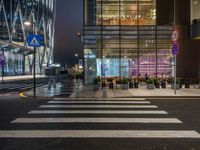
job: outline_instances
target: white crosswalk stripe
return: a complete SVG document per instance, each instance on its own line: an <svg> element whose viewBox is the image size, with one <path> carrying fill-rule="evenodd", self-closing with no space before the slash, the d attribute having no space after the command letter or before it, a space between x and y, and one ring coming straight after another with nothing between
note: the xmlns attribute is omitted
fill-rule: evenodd
<svg viewBox="0 0 200 150"><path fill-rule="evenodd" d="M157 106L153 105L44 105L40 106L40 108L158 108Z"/></svg>
<svg viewBox="0 0 200 150"><path fill-rule="evenodd" d="M124 110L33 110L35 111L30 111L29 114L169 114L165 111L150 111L132 110L128 111Z"/></svg>
<svg viewBox="0 0 200 150"><path fill-rule="evenodd" d="M181 131L167 130L161 131L163 130L157 131L159 130L149 130L151 131L143 130L95 130L23 130L17 131L11 130L9 131L0 131L0 138L185 138L200 138L200 134L195 131Z"/></svg>
<svg viewBox="0 0 200 150"><path fill-rule="evenodd" d="M77 104L81 104L83 103L88 104L92 103L93 104L109 104L107 103L116 104L150 104L150 102L148 101L50 101L47 103L52 104L73 104L73 103Z"/></svg>
<svg viewBox="0 0 200 150"><path fill-rule="evenodd" d="M12 130L0 131L0 138L134 138L138 139L147 138L172 138L177 139L188 138L200 138L200 134L193 130L173 129L177 127L175 125L180 126L184 124L183 122L176 118L167 117L169 113L163 110L159 110L159 107L144 99L121 98L118 100L113 98L105 99L100 98L96 99L89 99L85 98L85 99L56 98L56 99L50 101L45 104L41 105L38 109L28 112L27 117L21 118L17 118L11 122L13 126L14 125L27 125L34 124L34 127L40 127L40 125L44 124L48 127L46 130L37 129L29 130ZM76 128L72 129L67 127L59 131L59 125L64 124L74 124L82 126L82 125L91 124L94 128L90 129L90 125L86 130L84 127L80 130ZM167 125L167 127L163 129L159 129L159 127L153 128L143 130L143 125L149 125L153 127L155 125ZM130 128L123 128L119 125L121 124L134 127L137 124L141 124L140 129L135 130L135 127L132 131ZM49 124L54 124L56 129L48 129ZM102 123L105 125L100 129L94 127ZM119 126L118 130L112 128L109 124L113 124L111 125L117 127ZM165 129L170 126L169 130ZM172 128L173 124L175 126L176 127Z"/></svg>
<svg viewBox="0 0 200 150"><path fill-rule="evenodd" d="M118 101L117 98L54 98L55 102L56 100L61 101L79 101L77 100L86 101L90 100L93 101L101 101L101 100L106 102L107 101ZM142 98L120 98L120 101L146 101L146 99Z"/></svg>
<svg viewBox="0 0 200 150"><path fill-rule="evenodd" d="M76 123L74 122L79 123L178 123L182 123L181 121L175 118L19 118L11 122L14 123Z"/></svg>

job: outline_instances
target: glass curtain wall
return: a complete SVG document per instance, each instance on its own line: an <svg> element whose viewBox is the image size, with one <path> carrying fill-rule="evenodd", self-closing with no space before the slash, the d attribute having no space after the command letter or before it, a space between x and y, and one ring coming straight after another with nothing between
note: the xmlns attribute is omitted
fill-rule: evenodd
<svg viewBox="0 0 200 150"><path fill-rule="evenodd" d="M117 77L143 77L145 76L154 77L171 76L172 69L171 64L171 35L172 28L170 25L162 26L156 26L156 0L85 0L85 8L84 37L86 80L95 78L96 76Z"/></svg>
<svg viewBox="0 0 200 150"><path fill-rule="evenodd" d="M31 26L27 27L24 26L24 22L29 19L31 22L35 21L35 27L36 33L41 35L42 39L42 46L39 48L37 48L36 61L36 73L43 73L44 67L53 64L54 37L55 27L56 0L0 0L0 40L2 40L16 45L16 47L20 46L25 48L31 48L33 47L28 47L27 42L27 35L33 33L33 23ZM9 63L5 70L8 71L4 74L13 75L15 71L17 75L21 74L21 70L24 69L23 74L31 74L33 71L33 55L24 50L20 50L8 48L6 54L9 60L8 63ZM17 66L22 67L21 69L17 69ZM20 64L23 59L23 65Z"/></svg>

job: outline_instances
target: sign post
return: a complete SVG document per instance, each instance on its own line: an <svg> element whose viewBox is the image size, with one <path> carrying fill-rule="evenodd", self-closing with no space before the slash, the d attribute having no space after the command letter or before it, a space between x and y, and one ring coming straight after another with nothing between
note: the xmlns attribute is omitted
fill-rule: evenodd
<svg viewBox="0 0 200 150"><path fill-rule="evenodd" d="M6 57L3 52L1 55L0 53L0 65L2 68L2 84L4 80L4 67L6 64Z"/></svg>
<svg viewBox="0 0 200 150"><path fill-rule="evenodd" d="M177 56L179 49L179 45L178 47L177 41L179 37L179 34L177 30L174 30L172 34L172 40L173 44L172 49L172 53L174 56L174 95L176 95L177 91Z"/></svg>
<svg viewBox="0 0 200 150"><path fill-rule="evenodd" d="M28 46L33 47L34 47L34 54L33 58L34 66L34 70L33 68L34 74L33 72L34 76L34 98L36 98L36 48L41 46L41 37L42 36L38 35L29 34L27 40L28 38L27 42L28 40ZM35 26L34 28L34 34L35 32Z"/></svg>

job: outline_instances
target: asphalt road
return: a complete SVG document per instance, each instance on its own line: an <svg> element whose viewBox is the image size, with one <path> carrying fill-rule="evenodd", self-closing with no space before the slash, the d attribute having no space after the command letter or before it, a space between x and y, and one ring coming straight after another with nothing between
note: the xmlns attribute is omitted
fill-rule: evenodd
<svg viewBox="0 0 200 150"><path fill-rule="evenodd" d="M152 99L143 101L115 99L115 101L102 101L82 99L84 101L73 101L69 99L31 99L22 99L15 94L8 95L0 95L0 150L84 150L164 150L200 150L200 108L200 100L184 99L176 99L172 100L164 99L154 100ZM183 135L181 139L176 137L181 133L178 131L194 131L199 138L189 137L186 138L187 134ZM150 122L142 123L139 121L133 122L129 121L134 118L142 118L143 120L151 118L151 119L160 118L157 123ZM158 123L167 118L173 118L183 123ZM145 114L144 111L165 112L168 114ZM139 138L135 138L136 134L131 133L131 131L141 131L136 135L143 136ZM141 108L144 106L156 106L159 108ZM165 136L173 136L166 138L155 137L163 134ZM140 111L141 114L134 114L134 111ZM145 134L147 131L155 131L150 134ZM57 113L60 111L68 111L65 113ZM19 131L10 134L9 131ZM169 134L164 133L161 131L168 131ZM170 134L170 131L174 131L174 135ZM193 133L189 133L189 136L194 136ZM115 123L113 119L118 120ZM11 122L15 120L15 124ZM19 132L24 131L23 134ZM118 131L117 134L113 132ZM121 112L129 111L125 113ZM128 120L122 120L126 118ZM123 133L127 131L129 133ZM123 135L125 137L119 137ZM133 108L129 106L134 106Z"/></svg>

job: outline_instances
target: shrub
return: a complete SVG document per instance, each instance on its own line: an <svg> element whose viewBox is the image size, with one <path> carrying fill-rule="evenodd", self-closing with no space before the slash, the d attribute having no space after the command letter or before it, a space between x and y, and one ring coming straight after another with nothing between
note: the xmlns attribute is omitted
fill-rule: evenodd
<svg viewBox="0 0 200 150"><path fill-rule="evenodd" d="M176 83L176 84L180 84L181 83L179 78L178 80L177 78ZM174 78L172 81L172 84L174 84Z"/></svg>
<svg viewBox="0 0 200 150"><path fill-rule="evenodd" d="M113 80L114 79L110 78L106 81L111 82L113 82Z"/></svg>
<svg viewBox="0 0 200 150"><path fill-rule="evenodd" d="M125 78L122 80L122 84L128 84L129 80L128 82L128 79Z"/></svg>
<svg viewBox="0 0 200 150"><path fill-rule="evenodd" d="M100 82L100 78L95 78L94 80L94 84L98 84Z"/></svg>
<svg viewBox="0 0 200 150"><path fill-rule="evenodd" d="M149 79L145 82L148 84L154 84L154 80L153 79Z"/></svg>

